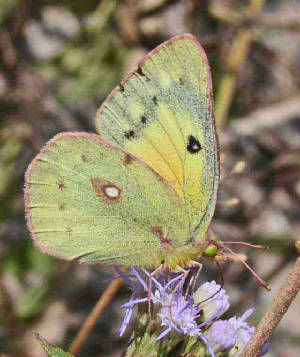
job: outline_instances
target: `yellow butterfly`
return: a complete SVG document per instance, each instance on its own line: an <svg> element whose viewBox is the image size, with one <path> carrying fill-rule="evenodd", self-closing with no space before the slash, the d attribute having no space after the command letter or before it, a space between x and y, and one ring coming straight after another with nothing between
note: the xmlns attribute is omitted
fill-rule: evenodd
<svg viewBox="0 0 300 357"><path fill-rule="evenodd" d="M204 50L192 35L185 34L173 38L160 45L141 60L135 70L115 88L102 105L96 116L96 125L99 135L83 133L62 133L50 140L33 161L26 172L25 197L28 226L37 245L45 252L65 259L86 262L154 267L162 265L167 268L183 267L202 254L209 242L205 235L214 213L219 182L219 166L218 143L213 113L211 74Z"/></svg>

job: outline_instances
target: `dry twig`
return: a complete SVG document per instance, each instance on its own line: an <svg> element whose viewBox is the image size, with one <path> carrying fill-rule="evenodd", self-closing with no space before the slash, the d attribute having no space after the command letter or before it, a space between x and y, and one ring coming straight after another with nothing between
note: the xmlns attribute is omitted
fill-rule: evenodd
<svg viewBox="0 0 300 357"><path fill-rule="evenodd" d="M255 333L246 347L241 356L242 357L251 357L258 356L262 349L269 339L274 330L281 320L288 309L290 305L300 289L300 256L299 256L296 261L293 269L275 297L271 305L262 319L258 325ZM296 244L299 255L300 253L300 240Z"/></svg>
<svg viewBox="0 0 300 357"><path fill-rule="evenodd" d="M82 346L86 340L99 319L102 313L113 298L123 283L123 279L117 279L112 281L104 292L100 297L97 303L92 311L87 318L77 334L70 347L70 353L74 354L79 353Z"/></svg>
<svg viewBox="0 0 300 357"><path fill-rule="evenodd" d="M241 28L238 32L236 38L231 47L226 66L226 72L220 82L215 102L215 109L216 123L218 128L223 128L225 125L233 98L235 90L238 73L248 54L253 36L253 31L249 28ZM247 10L249 14L255 14L260 11L264 4L264 0L251 0Z"/></svg>
<svg viewBox="0 0 300 357"><path fill-rule="evenodd" d="M255 111L251 113L245 118L234 120L231 127L236 134L245 136L248 135L254 135L260 132L265 129L269 129L281 124L287 121L295 118L300 115L300 96L299 94L294 97L286 100L261 109Z"/></svg>
<svg viewBox="0 0 300 357"><path fill-rule="evenodd" d="M300 23L298 14L294 14L270 13L259 14L257 13L242 13L230 7L219 1L212 1L210 8L210 13L220 21L232 26L240 27L243 26L259 27L264 28L268 27L271 28L287 30L292 31L300 31Z"/></svg>

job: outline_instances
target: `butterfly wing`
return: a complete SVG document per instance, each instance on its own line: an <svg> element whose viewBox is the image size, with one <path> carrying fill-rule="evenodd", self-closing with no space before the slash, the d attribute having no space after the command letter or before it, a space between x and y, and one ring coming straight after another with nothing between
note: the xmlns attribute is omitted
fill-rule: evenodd
<svg viewBox="0 0 300 357"><path fill-rule="evenodd" d="M26 173L25 196L28 226L36 243L43 250L52 255L71 260L75 259L88 262L98 262L144 266L158 266L161 262L162 233L176 238L176 245L185 245L184 239L188 237L188 219L184 211L184 207L171 187L167 184L151 169L133 156L103 140L97 135L82 133L62 133L50 140L30 165Z"/></svg>
<svg viewBox="0 0 300 357"><path fill-rule="evenodd" d="M184 203L190 219L190 232L197 237L203 237L207 229L214 211L219 181L219 169L218 146L213 113L211 76L206 56L201 46L192 35L186 34L174 38L160 45L141 60L136 70L129 75L110 95L102 105L96 116L96 124L98 132L106 139L125 149L148 164L173 187L179 197Z"/></svg>

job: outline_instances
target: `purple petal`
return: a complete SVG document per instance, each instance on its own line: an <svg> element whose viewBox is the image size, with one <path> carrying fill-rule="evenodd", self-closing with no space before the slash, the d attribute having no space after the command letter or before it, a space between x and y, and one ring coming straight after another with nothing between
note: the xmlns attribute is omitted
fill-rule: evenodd
<svg viewBox="0 0 300 357"><path fill-rule="evenodd" d="M148 287L147 285L142 278L139 273L135 268L131 267L131 269L135 276L143 287L146 292L148 291Z"/></svg>
<svg viewBox="0 0 300 357"><path fill-rule="evenodd" d="M261 351L258 355L260 357L264 356L268 351L270 343L268 341L264 346Z"/></svg>
<svg viewBox="0 0 300 357"><path fill-rule="evenodd" d="M120 337L122 337L128 325L132 315L133 311L133 309L127 309L125 315L123 322L120 328L119 333Z"/></svg>
<svg viewBox="0 0 300 357"><path fill-rule="evenodd" d="M170 280L163 289L164 289L165 292L169 287L170 286L175 282L181 279L184 275L185 274L180 274L180 275ZM184 281L183 282L184 284Z"/></svg>
<svg viewBox="0 0 300 357"><path fill-rule="evenodd" d="M117 272L119 274L119 278L120 276L128 285L132 286L132 282L129 275L124 273L119 267L116 266L114 267Z"/></svg>
<svg viewBox="0 0 300 357"><path fill-rule="evenodd" d="M167 335L171 330L171 327L168 328L161 333L156 339L156 341L160 340L161 339Z"/></svg>
<svg viewBox="0 0 300 357"><path fill-rule="evenodd" d="M199 332L197 336L198 337L205 343L207 350L211 356L211 357L215 357L214 353L212 349L209 341L203 334Z"/></svg>
<svg viewBox="0 0 300 357"><path fill-rule="evenodd" d="M217 316L213 316L209 318L205 321L197 326L200 328L201 328L214 321L219 316L215 315Z"/></svg>
<svg viewBox="0 0 300 357"><path fill-rule="evenodd" d="M241 316L240 320L243 321L247 320L255 311L255 308L252 308L248 310Z"/></svg>
<svg viewBox="0 0 300 357"><path fill-rule="evenodd" d="M148 298L142 298L140 299L130 300L126 303L120 306L120 308L133 308L136 304L148 301Z"/></svg>
<svg viewBox="0 0 300 357"><path fill-rule="evenodd" d="M159 289L163 289L163 287L159 282L154 276L151 277L151 274L146 270L142 268L140 269L146 274L149 279L150 279L150 276L152 280L159 288Z"/></svg>

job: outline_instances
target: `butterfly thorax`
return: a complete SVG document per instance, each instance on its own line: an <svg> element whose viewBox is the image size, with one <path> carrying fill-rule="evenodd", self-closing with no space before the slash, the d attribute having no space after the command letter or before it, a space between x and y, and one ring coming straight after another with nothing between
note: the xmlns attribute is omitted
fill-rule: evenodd
<svg viewBox="0 0 300 357"><path fill-rule="evenodd" d="M184 268L188 268L194 265L195 260L201 257L206 248L208 244L208 240L206 235L200 239L191 238L182 245L181 243L179 246L178 242L171 237L164 234L162 229L158 226L152 227L152 232L159 238L160 242L160 248L157 255L155 257L156 262L150 262L156 266L161 266L167 270L176 270L177 267Z"/></svg>

